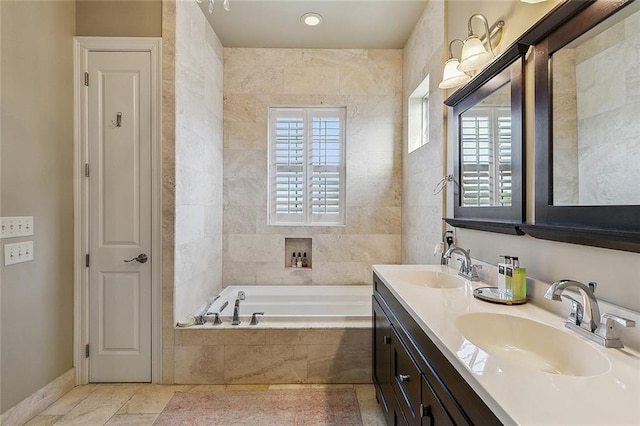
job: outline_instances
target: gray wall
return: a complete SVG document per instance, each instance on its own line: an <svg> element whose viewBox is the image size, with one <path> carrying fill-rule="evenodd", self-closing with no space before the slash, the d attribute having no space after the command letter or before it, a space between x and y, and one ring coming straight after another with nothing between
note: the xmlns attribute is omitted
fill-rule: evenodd
<svg viewBox="0 0 640 426"><path fill-rule="evenodd" d="M26 240L34 240L35 261L0 268L1 281L0 410L5 411L70 369L73 363L73 84L72 36L77 35L143 36L161 36L160 14L153 11L159 8L160 0L133 2L81 2L76 13L76 1L21 1L1 0L0 4L1 76L1 105L0 158L0 215L5 216L33 215L35 222L35 235L31 237L1 240L2 244Z"/></svg>
<svg viewBox="0 0 640 426"><path fill-rule="evenodd" d="M1 411L5 411L72 367L73 311L73 139L72 40L75 24L75 6L73 2L25 1L4 1L0 2L2 9L2 55L1 208L1 216L35 216L34 237L3 239L2 244L26 240L34 240L35 261L0 268L2 281L2 333L1 380L2 392Z"/></svg>

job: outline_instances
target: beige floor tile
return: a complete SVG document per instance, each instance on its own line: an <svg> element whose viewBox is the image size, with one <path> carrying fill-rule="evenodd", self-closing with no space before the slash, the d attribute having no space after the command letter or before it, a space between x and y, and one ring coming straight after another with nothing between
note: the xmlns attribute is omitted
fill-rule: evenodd
<svg viewBox="0 0 640 426"><path fill-rule="evenodd" d="M312 385L306 384L279 384L275 385L269 385L269 390L289 390L306 389L310 389Z"/></svg>
<svg viewBox="0 0 640 426"><path fill-rule="evenodd" d="M370 384L357 384L354 385L363 423L364 426L385 426L386 424L383 412L376 399L374 386Z"/></svg>
<svg viewBox="0 0 640 426"><path fill-rule="evenodd" d="M54 415L65 415L72 409L91 394L91 393L97 389L95 384L84 385L76 386L42 412L41 415L53 416Z"/></svg>
<svg viewBox="0 0 640 426"><path fill-rule="evenodd" d="M349 388L353 388L354 385L350 384L312 384L311 387L313 389L338 389Z"/></svg>
<svg viewBox="0 0 640 426"><path fill-rule="evenodd" d="M97 389L59 420L55 425L103 425L122 407L124 403L130 399L141 386L141 384L102 384L97 387Z"/></svg>
<svg viewBox="0 0 640 426"><path fill-rule="evenodd" d="M160 414L135 414L115 415L104 425L107 426L133 425L140 426L151 426L155 421Z"/></svg>
<svg viewBox="0 0 640 426"><path fill-rule="evenodd" d="M55 424L62 416L56 415L38 415L25 424L25 426L50 426Z"/></svg>
<svg viewBox="0 0 640 426"><path fill-rule="evenodd" d="M148 384L141 387L117 412L118 415L133 414L139 414L160 413L176 392L184 391L186 385L166 385Z"/></svg>

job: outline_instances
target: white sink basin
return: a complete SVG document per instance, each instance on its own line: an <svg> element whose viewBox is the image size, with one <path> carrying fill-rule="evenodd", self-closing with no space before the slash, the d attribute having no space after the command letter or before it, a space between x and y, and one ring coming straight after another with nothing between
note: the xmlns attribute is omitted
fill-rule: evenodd
<svg viewBox="0 0 640 426"><path fill-rule="evenodd" d="M420 270L409 270L405 271L400 271L397 273L397 277L411 284L436 288L456 288L464 286L466 281L462 278L454 275L438 271Z"/></svg>
<svg viewBox="0 0 640 426"><path fill-rule="evenodd" d="M460 316L455 320L455 325L465 338L478 347L492 356L498 357L523 367L554 374L570 376L593 376L607 372L610 367L609 361L599 352L579 337L538 322L515 316L489 313L474 313Z"/></svg>

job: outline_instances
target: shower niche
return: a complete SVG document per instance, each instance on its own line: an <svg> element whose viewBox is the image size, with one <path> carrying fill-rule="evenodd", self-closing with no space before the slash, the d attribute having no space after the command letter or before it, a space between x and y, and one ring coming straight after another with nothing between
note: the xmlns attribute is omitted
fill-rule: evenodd
<svg viewBox="0 0 640 426"><path fill-rule="evenodd" d="M286 237L285 240L284 264L285 268L296 269L312 269L312 238L290 238Z"/></svg>

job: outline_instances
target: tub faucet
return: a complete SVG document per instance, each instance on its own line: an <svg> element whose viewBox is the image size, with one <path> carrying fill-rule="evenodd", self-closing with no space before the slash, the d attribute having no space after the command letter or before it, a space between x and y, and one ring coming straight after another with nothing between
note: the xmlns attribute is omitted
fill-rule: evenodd
<svg viewBox="0 0 640 426"><path fill-rule="evenodd" d="M238 325L241 323L239 319L239 315L240 303L241 300L245 300L245 292L243 291L239 291L236 298L234 306L234 309L232 321L231 325Z"/></svg>
<svg viewBox="0 0 640 426"><path fill-rule="evenodd" d="M460 253L463 257L458 259L462 261L460 268L458 275L459 275L472 281L479 281L477 270L481 269L481 265L473 265L470 256L470 250L465 250L460 247L453 246L448 249L443 255L442 257L446 259L450 259L453 253Z"/></svg>
<svg viewBox="0 0 640 426"><path fill-rule="evenodd" d="M568 319L569 322L584 329L589 332L594 332L598 327L600 320L600 315L598 303L594 293L597 284L592 282L588 286L580 282L572 280L560 280L553 283L545 294L545 298L556 301L560 301L565 289L569 288L573 288L577 289L582 298L582 304L569 296L564 295L571 300L574 308Z"/></svg>

